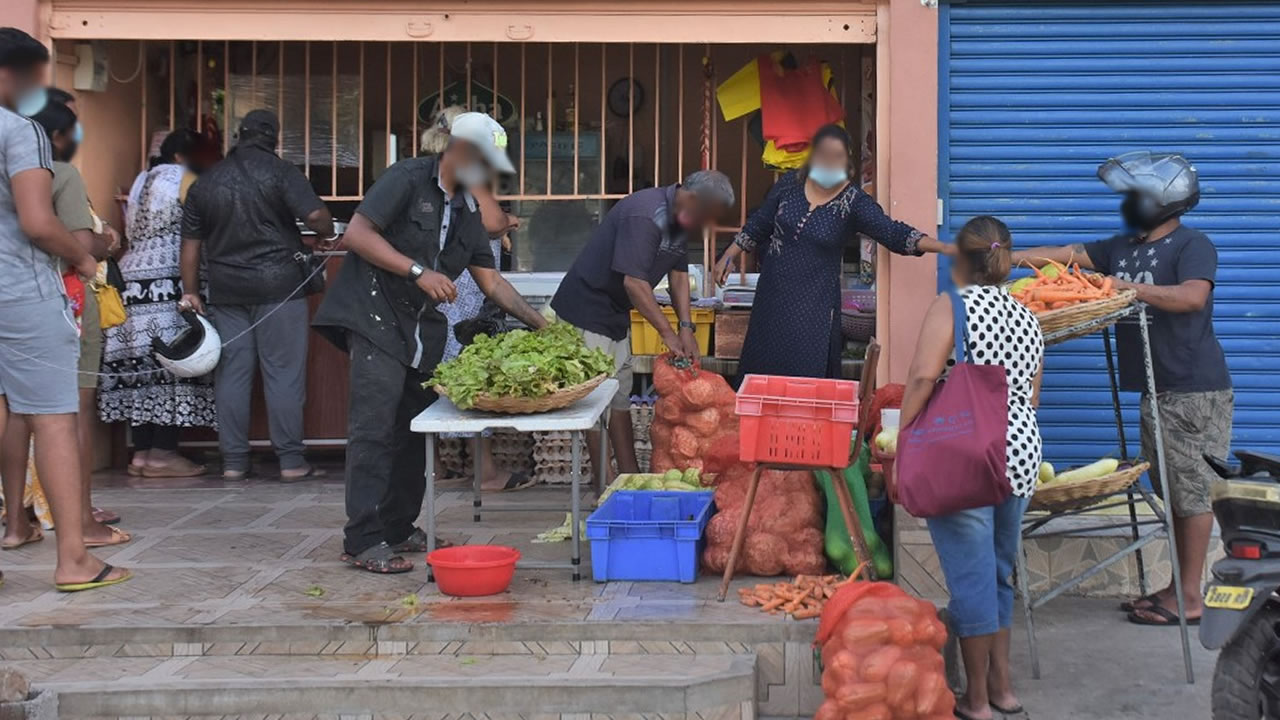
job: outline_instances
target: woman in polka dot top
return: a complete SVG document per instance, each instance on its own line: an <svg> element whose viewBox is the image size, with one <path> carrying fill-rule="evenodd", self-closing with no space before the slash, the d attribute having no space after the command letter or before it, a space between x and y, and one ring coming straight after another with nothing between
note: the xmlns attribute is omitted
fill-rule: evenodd
<svg viewBox="0 0 1280 720"><path fill-rule="evenodd" d="M756 252L760 265L760 275L740 363L740 373L816 377L839 377L841 373L840 282L842 256L846 246L855 242L859 233L867 235L895 253L905 255L944 251L947 246L902 222L893 221L872 198L851 182L851 142L845 130L833 124L821 128L812 140L809 164L799 171L785 175L772 188L762 204L753 214L717 264L717 281L723 285L742 251Z"/></svg>
<svg viewBox="0 0 1280 720"><path fill-rule="evenodd" d="M958 234L952 274L966 313L966 349L975 364L1003 366L1008 384L1008 419L1006 441L1006 472L1013 494L1001 504L927 519L950 595L947 618L953 632L960 637L969 693L957 701L956 716L971 718L992 718L992 709L1008 715L1023 712L1009 682L1010 627L1014 592L1010 580L1021 538L1021 520L1035 486L1041 458L1041 440L1036 417L1043 368L1044 340L1037 318L1001 287L1010 272L1012 241L1007 227L995 217L978 217L970 220ZM943 382L956 361L952 301L946 293L935 299L926 314L904 394L900 422L905 428L924 408L938 382Z"/></svg>

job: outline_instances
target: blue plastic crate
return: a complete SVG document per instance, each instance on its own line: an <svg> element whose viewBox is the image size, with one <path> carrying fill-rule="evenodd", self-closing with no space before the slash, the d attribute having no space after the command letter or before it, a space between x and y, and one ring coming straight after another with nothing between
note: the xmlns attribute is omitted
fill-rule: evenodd
<svg viewBox="0 0 1280 720"><path fill-rule="evenodd" d="M702 537L712 511L712 492L666 491L621 491L613 493L586 521L586 538L590 541L593 579L598 582L614 580L694 582L697 576L703 542Z"/></svg>

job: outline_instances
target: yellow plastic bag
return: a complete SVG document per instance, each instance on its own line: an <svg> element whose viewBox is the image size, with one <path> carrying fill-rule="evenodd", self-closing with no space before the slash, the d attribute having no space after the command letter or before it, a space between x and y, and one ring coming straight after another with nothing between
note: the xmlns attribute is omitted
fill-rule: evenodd
<svg viewBox="0 0 1280 720"><path fill-rule="evenodd" d="M121 325L126 321L126 315L121 295L115 287L107 283L94 282L92 286L99 307L100 327L104 330Z"/></svg>

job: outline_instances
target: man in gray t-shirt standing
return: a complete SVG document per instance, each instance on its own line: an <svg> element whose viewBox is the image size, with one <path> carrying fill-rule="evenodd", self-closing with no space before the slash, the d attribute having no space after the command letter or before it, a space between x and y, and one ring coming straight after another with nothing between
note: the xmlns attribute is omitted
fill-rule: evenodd
<svg viewBox="0 0 1280 720"><path fill-rule="evenodd" d="M86 552L81 521L82 510L76 416L78 410L77 369L79 346L78 331L59 272L59 259L85 279L96 276L97 262L56 217L52 201L52 161L49 140L44 130L26 116L40 111L47 100L44 84L49 58L48 50L28 34L13 28L0 28L0 435L10 413L24 416L34 436L36 466L58 530L55 586L62 591L85 590L121 582L131 577L130 572L107 565ZM8 512L22 512L22 485L7 488ZM36 528L25 542L40 539Z"/></svg>

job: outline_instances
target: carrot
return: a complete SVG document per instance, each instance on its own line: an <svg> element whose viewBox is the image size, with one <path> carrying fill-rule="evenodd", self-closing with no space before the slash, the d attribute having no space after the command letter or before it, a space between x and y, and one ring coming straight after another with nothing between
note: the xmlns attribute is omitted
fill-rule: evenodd
<svg viewBox="0 0 1280 720"><path fill-rule="evenodd" d="M1045 303L1040 301L1034 301L1027 303L1027 307L1034 312L1037 313L1043 312L1047 310L1047 307Z"/></svg>
<svg viewBox="0 0 1280 720"><path fill-rule="evenodd" d="M786 598L776 598L769 601L761 606L762 610L771 612L781 607L786 602Z"/></svg>
<svg viewBox="0 0 1280 720"><path fill-rule="evenodd" d="M1105 296L1111 296L1114 292L1114 281L1112 277L1105 277L1102 281L1100 288L1101 293Z"/></svg>
<svg viewBox="0 0 1280 720"><path fill-rule="evenodd" d="M1078 303L1066 301L1058 301L1048 305L1048 310L1055 310L1062 309L1071 306Z"/></svg>

